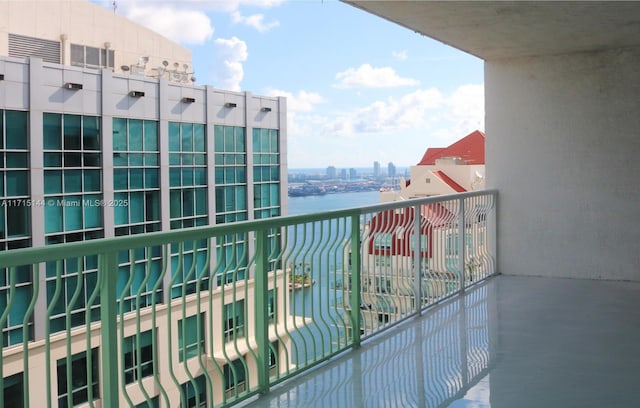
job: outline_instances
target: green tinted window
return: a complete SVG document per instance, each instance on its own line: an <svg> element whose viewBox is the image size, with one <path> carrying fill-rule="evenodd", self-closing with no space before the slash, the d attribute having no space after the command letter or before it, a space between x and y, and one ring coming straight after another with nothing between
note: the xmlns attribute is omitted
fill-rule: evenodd
<svg viewBox="0 0 640 408"><path fill-rule="evenodd" d="M5 147L8 149L27 149L28 143L28 122L27 124L28 117L27 112L19 111L5 111Z"/></svg>
<svg viewBox="0 0 640 408"><path fill-rule="evenodd" d="M9 171L5 173L6 175L6 196L27 196L29 193L28 175L28 171Z"/></svg>
<svg viewBox="0 0 640 408"><path fill-rule="evenodd" d="M44 149L62 150L62 115L49 113L43 113L43 133L44 141L43 139Z"/></svg>
<svg viewBox="0 0 640 408"><path fill-rule="evenodd" d="M115 118L113 120L113 151L124 151L128 150L127 147L127 119Z"/></svg>

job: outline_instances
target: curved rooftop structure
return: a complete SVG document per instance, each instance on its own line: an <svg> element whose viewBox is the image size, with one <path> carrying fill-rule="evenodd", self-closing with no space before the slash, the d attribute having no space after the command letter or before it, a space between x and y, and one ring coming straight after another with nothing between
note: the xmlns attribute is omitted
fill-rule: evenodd
<svg viewBox="0 0 640 408"><path fill-rule="evenodd" d="M19 58L33 56L41 58L47 62L91 68L112 68L115 73L127 73L157 77L164 77L175 82L191 82L193 70L191 51L157 33L107 9L84 0L13 1L7 0L0 0L0 55Z"/></svg>

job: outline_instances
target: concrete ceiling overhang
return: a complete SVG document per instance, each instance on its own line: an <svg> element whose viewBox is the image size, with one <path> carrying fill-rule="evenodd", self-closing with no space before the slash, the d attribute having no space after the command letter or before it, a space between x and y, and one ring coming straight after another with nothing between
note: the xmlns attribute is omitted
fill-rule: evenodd
<svg viewBox="0 0 640 408"><path fill-rule="evenodd" d="M567 2L521 1L510 2L462 1L379 1L341 0L346 3L486 60L493 60L531 56L563 54L640 46L640 2L617 2L571 1Z"/></svg>

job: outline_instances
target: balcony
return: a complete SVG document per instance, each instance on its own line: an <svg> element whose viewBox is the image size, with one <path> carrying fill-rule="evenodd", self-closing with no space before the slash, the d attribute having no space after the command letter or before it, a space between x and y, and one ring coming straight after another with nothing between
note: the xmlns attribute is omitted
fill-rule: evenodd
<svg viewBox="0 0 640 408"><path fill-rule="evenodd" d="M267 400L271 388L290 390L307 370L342 356L335 368L357 356L363 375L379 375L371 383L377 390L390 386L385 379L398 379L388 359L397 356L409 364L403 372L420 375L439 358L448 378L421 379L419 400L435 392L433 401L450 401L471 385L483 379L496 361L496 291L504 277L483 282L495 272L496 192L488 191L407 201L368 207L169 232L10 251L0 254L0 267L4 268L0 289L2 340L2 382L4 406L88 405L103 406L228 406L244 402L261 403ZM421 353L436 360L422 361L398 350L369 361L366 351L378 344L404 348L404 344L423 344ZM314 376L332 369L325 365ZM413 319L428 310L426 319ZM407 343L407 330L415 332ZM390 398L400 402L401 394Z"/></svg>
<svg viewBox="0 0 640 408"><path fill-rule="evenodd" d="M358 349L345 354L328 364L297 378L257 400L251 407L376 407L380 406L429 407L640 407L640 394L636 386L640 365L640 283L511 276L501 275L489 279L423 313L366 342Z"/></svg>
<svg viewBox="0 0 640 408"><path fill-rule="evenodd" d="M637 406L640 394L631 392L640 364L639 283L504 276L495 276L496 191L488 191L422 199L323 213L276 218L250 222L12 251L0 254L0 267L5 268L0 288L2 340L2 406L159 406L366 406Z"/></svg>

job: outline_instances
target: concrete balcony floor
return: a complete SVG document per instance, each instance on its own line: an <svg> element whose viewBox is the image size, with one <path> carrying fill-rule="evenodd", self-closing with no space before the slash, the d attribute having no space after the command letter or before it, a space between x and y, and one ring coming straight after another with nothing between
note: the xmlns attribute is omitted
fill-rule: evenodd
<svg viewBox="0 0 640 408"><path fill-rule="evenodd" d="M469 290L463 295L442 304L363 343L360 349L347 353L299 378L272 389L270 393L245 405L256 407L490 407L496 408L531 407L640 407L640 283L505 276L498 276Z"/></svg>

